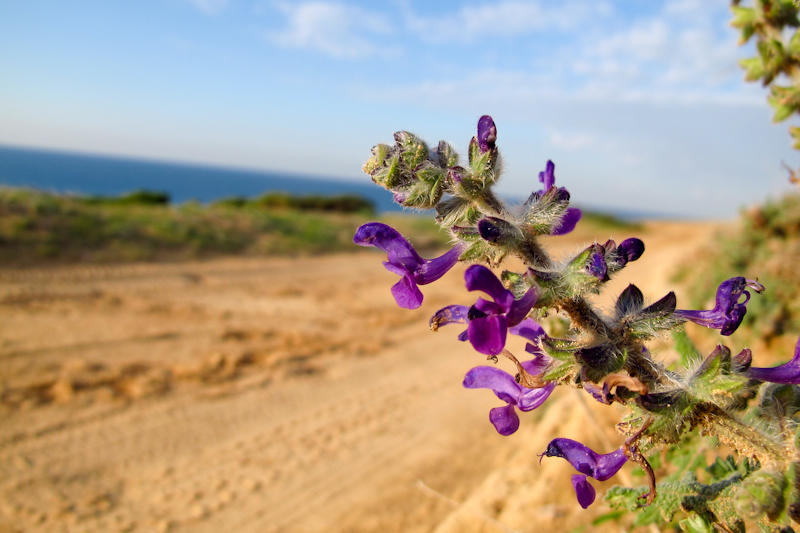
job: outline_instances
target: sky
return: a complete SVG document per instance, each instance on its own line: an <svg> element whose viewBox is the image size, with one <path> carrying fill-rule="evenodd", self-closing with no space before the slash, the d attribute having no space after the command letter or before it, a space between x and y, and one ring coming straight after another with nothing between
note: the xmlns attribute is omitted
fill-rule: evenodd
<svg viewBox="0 0 800 533"><path fill-rule="evenodd" d="M549 158L555 162L557 184L568 188L576 204L611 210L640 210L698 218L733 217L744 207L791 190L782 162L800 167L800 154L792 150L787 122L773 125L764 87L745 81L737 60L754 54L752 45L738 46L727 0L468 1L142 0L121 3L104 0L0 0L0 144L287 172L368 182L360 170L374 143L391 141L394 130L412 131L433 145L444 138L464 154L480 115L491 114L495 120L505 169L497 191L507 195L528 196Z"/></svg>

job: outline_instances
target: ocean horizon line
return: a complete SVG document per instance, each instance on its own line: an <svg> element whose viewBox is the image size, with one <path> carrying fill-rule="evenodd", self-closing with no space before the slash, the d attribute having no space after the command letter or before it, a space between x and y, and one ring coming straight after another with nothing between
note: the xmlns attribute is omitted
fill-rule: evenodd
<svg viewBox="0 0 800 533"><path fill-rule="evenodd" d="M197 162L184 162L63 150L0 144L0 186L27 187L62 194L97 195L116 196L137 190L149 190L167 192L174 203L193 201L208 203L227 197L254 197L268 192L277 191L298 195L322 195L355 194L368 199L374 203L378 212L413 212L393 202L391 194L369 182L359 182L331 176L321 176L287 171L249 168ZM576 204L579 208L595 213L611 215L626 221L653 219L675 220L687 218L675 214ZM512 203L521 203L526 197L500 194Z"/></svg>

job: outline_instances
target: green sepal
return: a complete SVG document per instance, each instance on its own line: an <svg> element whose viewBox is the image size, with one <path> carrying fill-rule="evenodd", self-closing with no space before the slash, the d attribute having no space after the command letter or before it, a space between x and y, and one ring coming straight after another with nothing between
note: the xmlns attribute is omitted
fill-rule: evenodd
<svg viewBox="0 0 800 533"><path fill-rule="evenodd" d="M481 239L480 235L476 227L470 226L465 227L459 226L451 226L450 229L452 235L457 238L461 240L469 242L473 242Z"/></svg>
<svg viewBox="0 0 800 533"><path fill-rule="evenodd" d="M474 223L469 220L469 214L472 207L472 202L466 199L455 196L447 198L439 202L436 206L437 215L436 220L439 225L445 228L449 228L466 223L470 224Z"/></svg>
<svg viewBox="0 0 800 533"><path fill-rule="evenodd" d="M748 379L745 375L732 371L731 353L729 349L723 345L719 345L706 359L691 378L688 387L692 395L700 399L717 405L724 408L738 402L738 395L747 385Z"/></svg>
<svg viewBox="0 0 800 533"><path fill-rule="evenodd" d="M587 293L599 293L603 281L589 273L586 267L589 260L595 251L595 246L600 246L595 243L587 248L571 259L562 272L564 290L561 297L570 297L581 296Z"/></svg>
<svg viewBox="0 0 800 533"><path fill-rule="evenodd" d="M399 157L396 153L384 161L384 166L377 168L371 172L372 180L377 184L387 189L393 189L401 185L405 181L401 175L400 162Z"/></svg>
<svg viewBox="0 0 800 533"><path fill-rule="evenodd" d="M477 262L484 262L489 264L490 266L495 267L501 263L506 256L505 251L501 248L493 246L481 239L473 242L469 246L460 256L460 261Z"/></svg>
<svg viewBox="0 0 800 533"><path fill-rule="evenodd" d="M406 199L402 202L403 206L421 209L430 209L436 206L442 195L442 191L437 182L431 182L420 180L416 180L407 186L400 189L408 195Z"/></svg>
<svg viewBox="0 0 800 533"><path fill-rule="evenodd" d="M475 178L479 179L483 187L490 186L496 182L496 178L492 163L493 163L493 159L494 151L490 150L482 153L478 152L470 162L470 168Z"/></svg>
<svg viewBox="0 0 800 533"><path fill-rule="evenodd" d="M438 143L436 151L438 155L440 166L446 168L458 166L459 156L452 145L443 140Z"/></svg>
<svg viewBox="0 0 800 533"><path fill-rule="evenodd" d="M672 329L682 322L673 316L676 306L676 298L674 292L670 292L661 299L642 310L635 313L631 313L623 317L620 321L620 326L630 338L640 340L650 338L662 331L667 331Z"/></svg>
<svg viewBox="0 0 800 533"><path fill-rule="evenodd" d="M554 227L559 225L569 205L569 198L565 191L553 186L541 196L535 193L530 196L524 205L525 211L522 217L523 225L522 223L523 230L537 236L540 235L550 235Z"/></svg>
<svg viewBox="0 0 800 533"><path fill-rule="evenodd" d="M378 144L371 149L372 157L366 162L362 168L363 172L372 175L377 170L386 165L386 159L393 153L393 147L385 144Z"/></svg>
<svg viewBox="0 0 800 533"><path fill-rule="evenodd" d="M399 131L394 134L394 138L399 149L400 149L403 165L410 169L415 169L425 161L428 156L428 149L424 141L412 133L405 131Z"/></svg>
<svg viewBox="0 0 800 533"><path fill-rule="evenodd" d="M558 382L563 381L570 375L576 375L581 367L574 361L574 357L572 360L559 360L559 364L552 364L543 372L542 379L545 381L554 381Z"/></svg>

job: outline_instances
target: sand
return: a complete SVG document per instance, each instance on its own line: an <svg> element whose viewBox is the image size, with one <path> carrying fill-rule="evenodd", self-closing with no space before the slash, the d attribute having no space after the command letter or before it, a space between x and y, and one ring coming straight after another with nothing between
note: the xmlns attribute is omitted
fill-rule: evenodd
<svg viewBox="0 0 800 533"><path fill-rule="evenodd" d="M366 252L314 258L230 258L188 263L50 267L0 272L0 531L50 532L169 531L214 532L495 532L566 531L609 511L599 502L584 512L577 504L570 484L571 466L558 459L537 460L549 440L561 435L609 452L623 441L614 431L617 409L586 402L586 394L561 389L540 409L522 415L522 429L510 438L498 435L488 421L488 409L502 404L490 391L465 389L460 385L466 370L486 362L467 344L455 340L461 329L453 325L432 334L426 324L432 312L445 305L474 303L474 296L464 291L461 265L434 285L423 287L425 302L417 312L397 308L388 290L398 278L381 267L382 254ZM644 258L630 265L609 291L615 293L634 281L652 301L669 291L671 270L711 236L718 223L657 223L638 233L648 246ZM596 236L586 231L546 243L571 252ZM622 241L630 232L596 234L600 243L610 236ZM630 481L629 472L598 486ZM514 338L509 348L521 353L524 342Z"/></svg>

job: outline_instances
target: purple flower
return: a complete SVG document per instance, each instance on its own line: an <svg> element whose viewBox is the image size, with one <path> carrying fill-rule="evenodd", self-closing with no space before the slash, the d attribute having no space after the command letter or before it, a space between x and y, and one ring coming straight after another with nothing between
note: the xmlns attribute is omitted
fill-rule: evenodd
<svg viewBox="0 0 800 533"><path fill-rule="evenodd" d="M494 148L497 137L497 131L496 126L492 118L487 115L485 115L479 118L477 130L478 132L478 142L481 154Z"/></svg>
<svg viewBox="0 0 800 533"><path fill-rule="evenodd" d="M468 312L468 337L474 348L481 353L488 355L497 355L504 349L507 329L520 323L527 315L533 307L537 299L536 289L532 287L519 300L515 300L512 292L504 287L498 278L487 268L481 265L472 265L465 272L466 288L470 291L478 290L490 295L493 301L487 301L480 297Z"/></svg>
<svg viewBox="0 0 800 533"><path fill-rule="evenodd" d="M642 256L645 249L644 242L637 238L630 238L625 240L617 246L616 250L621 262L621 266L625 266L628 262L635 261Z"/></svg>
<svg viewBox="0 0 800 533"><path fill-rule="evenodd" d="M750 367L745 373L751 378L761 381L783 384L800 384L800 340L799 338L792 360L782 365L772 368L758 368ZM745 358L750 355L749 352L745 354Z"/></svg>
<svg viewBox="0 0 800 533"><path fill-rule="evenodd" d="M556 236L570 233L575 228L582 215L581 210L576 208L567 208L559 225L553 228L550 234ZM543 185L543 189L538 192L539 196L543 196L550 188L555 186L554 165L552 161L548 160L545 171L539 173L539 180ZM566 193L566 189L561 189Z"/></svg>
<svg viewBox="0 0 800 533"><path fill-rule="evenodd" d="M536 389L530 389L518 384L513 376L495 367L487 366L481 366L472 369L467 373L462 385L467 388L485 388L493 390L497 397L506 402L507 406L490 409L489 419L501 435L508 436L517 431L520 421L516 409L526 412L537 408L549 397L557 383L549 382L544 387ZM550 359L544 355L529 361L521 362L522 367L530 374L540 374L550 364Z"/></svg>
<svg viewBox="0 0 800 533"><path fill-rule="evenodd" d="M605 258L605 251L604 247L598 244L594 244L592 253L586 266L589 274L602 281L608 281L608 267Z"/></svg>
<svg viewBox="0 0 800 533"><path fill-rule="evenodd" d="M746 313L746 306L751 294L745 289L750 288L759 293L764 292L764 286L756 281L746 279L742 277L735 277L724 282L719 286L716 296L716 304L714 310L702 311L676 310L673 315L709 328L720 329L721 335L727 336L732 334L740 325ZM739 302L740 297L744 294L745 298L744 302Z"/></svg>
<svg viewBox="0 0 800 533"><path fill-rule="evenodd" d="M557 438L550 442L545 452L540 457L558 457L566 459L581 475L572 475L572 482L579 504L585 509L592 504L595 498L595 489L587 482L587 476L603 482L616 474L628 459L622 447L608 454L598 454L583 444L567 438Z"/></svg>
<svg viewBox="0 0 800 533"><path fill-rule="evenodd" d="M427 260L420 257L409 242L398 232L389 226L381 223L373 222L362 225L357 231L352 242L361 246L374 246L388 253L388 261L383 262L386 269L401 276L400 281L392 287L391 291L398 305L403 308L412 309L418 308L423 300L423 295L416 285L424 285L440 279L458 260L462 250L462 246L458 245L438 258Z"/></svg>

